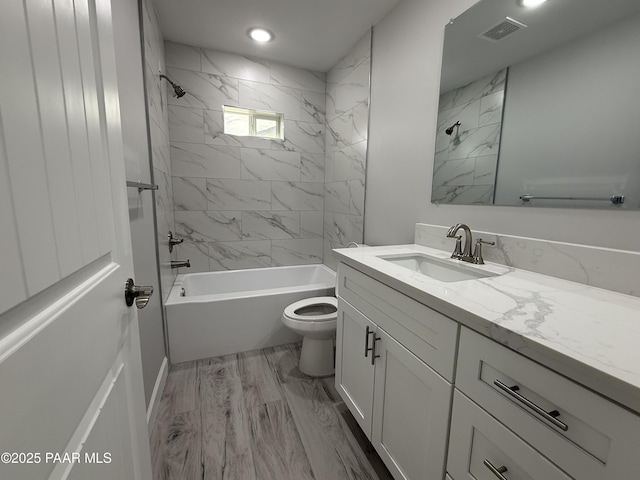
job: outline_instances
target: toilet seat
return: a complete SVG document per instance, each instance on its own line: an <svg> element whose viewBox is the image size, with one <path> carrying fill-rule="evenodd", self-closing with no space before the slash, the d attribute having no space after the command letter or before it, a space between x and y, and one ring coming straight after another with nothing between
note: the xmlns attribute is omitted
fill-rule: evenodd
<svg viewBox="0 0 640 480"><path fill-rule="evenodd" d="M337 311L330 313L314 315L301 315L296 313L296 311L316 305L329 305L337 309L337 299L334 297L312 297L295 302L286 307L283 314L286 317L292 320L307 322L323 322L337 319Z"/></svg>

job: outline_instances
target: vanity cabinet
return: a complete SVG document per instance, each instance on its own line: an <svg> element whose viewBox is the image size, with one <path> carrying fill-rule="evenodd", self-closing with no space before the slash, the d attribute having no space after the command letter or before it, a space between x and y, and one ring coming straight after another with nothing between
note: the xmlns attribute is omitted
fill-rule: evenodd
<svg viewBox="0 0 640 480"><path fill-rule="evenodd" d="M473 472L472 466L485 460L473 455L475 449L487 452L491 450L485 440L490 437L496 456L484 452L494 464L499 463L510 471L521 469L522 473L506 475L510 480L521 478L567 478L585 480L597 480L630 478L631 471L636 476L640 475L640 458L637 453L640 442L640 417L576 383L477 333L463 327L461 330L450 442L448 470L456 480L461 480L484 477L461 476L463 472ZM566 473L543 474L537 468L546 468L550 462ZM523 444L519 454L513 451L519 443Z"/></svg>
<svg viewBox="0 0 640 480"><path fill-rule="evenodd" d="M344 263L340 263L337 277L338 317L336 349L336 388L396 480L404 479L453 480L611 480L640 478L640 416L593 391L466 327Z"/></svg>
<svg viewBox="0 0 640 480"><path fill-rule="evenodd" d="M442 479L444 474L452 385L415 353L427 358L441 358L435 362L442 370L452 374L458 327L455 322L347 266L341 264L338 271L338 316L336 354L336 387L350 410L386 465L397 480ZM422 333L429 332L425 339L396 320L413 318L415 329ZM451 358L449 364L442 358Z"/></svg>

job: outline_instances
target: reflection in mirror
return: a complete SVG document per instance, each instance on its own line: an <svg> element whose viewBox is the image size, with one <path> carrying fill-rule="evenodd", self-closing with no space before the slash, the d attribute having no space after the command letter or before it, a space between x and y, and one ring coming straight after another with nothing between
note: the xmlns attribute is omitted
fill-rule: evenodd
<svg viewBox="0 0 640 480"><path fill-rule="evenodd" d="M446 26L436 141L432 201L438 203L484 204L608 208L640 208L640 196L640 62L636 61L640 40L640 2L621 0L569 0L547 2L537 9L523 9L516 0L482 0ZM447 134L448 129L458 121L460 125Z"/></svg>
<svg viewBox="0 0 640 480"><path fill-rule="evenodd" d="M436 139L436 151L434 166L432 201L442 203L493 204L495 178L497 165L506 75L506 70L502 70L494 74L486 76L461 87L445 92L440 96Z"/></svg>

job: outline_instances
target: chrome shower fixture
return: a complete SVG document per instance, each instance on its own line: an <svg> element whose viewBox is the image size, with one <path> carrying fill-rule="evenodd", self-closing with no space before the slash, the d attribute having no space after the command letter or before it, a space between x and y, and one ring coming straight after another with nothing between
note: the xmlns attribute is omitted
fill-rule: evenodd
<svg viewBox="0 0 640 480"><path fill-rule="evenodd" d="M458 121L450 127L445 130L445 132L447 135L451 135L453 132L454 128L458 127L462 124L460 123L462 122ZM457 134L457 129L456 132Z"/></svg>
<svg viewBox="0 0 640 480"><path fill-rule="evenodd" d="M174 90L175 94L176 97L179 98L185 95L186 91L179 85L173 82L170 78L165 75L161 73L159 74L160 78L164 78L166 80L170 83Z"/></svg>

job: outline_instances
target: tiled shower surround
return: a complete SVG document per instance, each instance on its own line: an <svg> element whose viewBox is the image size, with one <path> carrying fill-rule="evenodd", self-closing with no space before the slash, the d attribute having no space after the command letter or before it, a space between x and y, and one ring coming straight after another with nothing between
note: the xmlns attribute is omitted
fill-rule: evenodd
<svg viewBox="0 0 640 480"><path fill-rule="evenodd" d="M358 100L363 94L347 85L338 102L329 101L332 122L328 122L331 139L326 139L326 75L257 59L174 43L165 42L167 75L189 92L182 98L169 97L169 129L176 233L186 241L177 247L178 258L191 260L190 273L197 272L314 263L322 263L324 250L336 242L362 241L362 209L364 194L364 152L354 162L346 149L362 137L362 126L355 127L354 108L360 101L348 101L349 94ZM223 104L284 113L284 140L232 136L223 134ZM348 75L359 66L341 62L335 68L334 92L343 82L356 80ZM331 172L330 182L325 185L325 141L333 156L327 159L327 170ZM333 218L334 212L361 220ZM365 98L368 99L368 73L367 69ZM325 199L325 192L334 199L332 203ZM361 194L363 200L354 199L354 193ZM348 184L355 181L359 182L360 188ZM352 122L350 127L338 123Z"/></svg>
<svg viewBox="0 0 640 480"><path fill-rule="evenodd" d="M494 188L502 123L502 116L507 69L472 82L462 87L444 93L440 96L437 129L432 195L432 201L436 203L493 204ZM454 129L451 135L446 135L446 130L458 121L462 124Z"/></svg>
<svg viewBox="0 0 640 480"><path fill-rule="evenodd" d="M171 257L167 245L167 232L174 230L173 197L171 175L171 165L169 149L169 137L167 95L165 86L159 76L159 71L164 71L165 65L164 44L157 14L153 2L149 0L144 0L142 4L143 14L143 28L144 42L145 76L153 168L153 182L158 185L158 190L154 193L155 198L161 284L163 297L163 303L167 299L176 275L176 271L170 268Z"/></svg>
<svg viewBox="0 0 640 480"><path fill-rule="evenodd" d="M331 253L331 249L345 246L352 241L359 243L363 242L363 225L369 106L369 95L371 56L371 29L353 46L355 47L327 73L327 122L325 174L324 229L324 263L336 270L337 264Z"/></svg>

